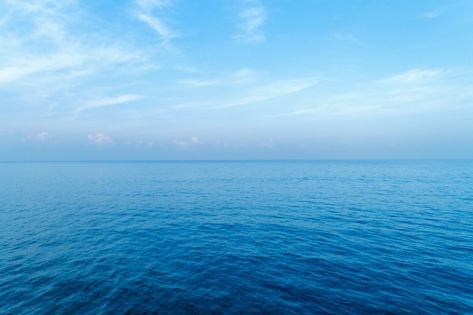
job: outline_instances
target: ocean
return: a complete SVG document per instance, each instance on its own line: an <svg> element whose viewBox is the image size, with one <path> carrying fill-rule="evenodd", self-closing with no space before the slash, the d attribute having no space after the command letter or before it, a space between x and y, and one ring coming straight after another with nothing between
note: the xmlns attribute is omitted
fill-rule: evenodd
<svg viewBox="0 0 473 315"><path fill-rule="evenodd" d="M74 162L0 163L0 314L352 314L473 314L473 161L244 161L158 162Z"/></svg>

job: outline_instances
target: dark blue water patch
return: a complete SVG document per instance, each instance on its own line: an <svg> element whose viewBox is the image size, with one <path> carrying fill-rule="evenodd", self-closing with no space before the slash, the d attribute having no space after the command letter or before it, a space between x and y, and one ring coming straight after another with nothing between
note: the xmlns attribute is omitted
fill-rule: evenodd
<svg viewBox="0 0 473 315"><path fill-rule="evenodd" d="M97 314L227 314L256 313L279 314L464 314L473 313L473 161L342 161L256 162L41 163L1 163L0 169L0 314L92 313Z"/></svg>

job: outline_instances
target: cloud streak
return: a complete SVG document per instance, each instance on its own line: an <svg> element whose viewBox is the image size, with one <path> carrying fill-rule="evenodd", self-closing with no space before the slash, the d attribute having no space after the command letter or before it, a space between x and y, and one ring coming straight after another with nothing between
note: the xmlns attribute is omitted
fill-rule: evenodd
<svg viewBox="0 0 473 315"><path fill-rule="evenodd" d="M128 103L137 101L141 99L142 99L142 97L138 95L130 94L123 94L125 95L121 95L113 97L109 97L98 99L93 100L88 102L82 106L78 108L77 108L76 112L79 113L85 111L103 107L107 107L125 104Z"/></svg>
<svg viewBox="0 0 473 315"><path fill-rule="evenodd" d="M326 115L363 115L404 113L402 114L417 113L424 113L452 108L473 104L473 85L468 79L471 74L463 74L452 70L438 69L423 69L415 68L382 79L363 84L354 90L350 90L312 99L310 106L302 107L300 106L292 111L275 116Z"/></svg>
<svg viewBox="0 0 473 315"><path fill-rule="evenodd" d="M145 24L159 35L159 36L163 41L165 43L171 39L179 36L178 32L173 29L164 21L162 17L155 14L153 16L153 12L160 10L164 8L172 5L172 2L167 0L137 0L136 4L138 11L136 14L137 19Z"/></svg>
<svg viewBox="0 0 473 315"><path fill-rule="evenodd" d="M411 69L399 74L397 74L386 79L387 82L398 83L408 83L424 81L430 79L437 77L441 75L443 71L439 69L432 69L414 68L416 69Z"/></svg>
<svg viewBox="0 0 473 315"><path fill-rule="evenodd" d="M214 109L223 109L250 105L276 99L298 93L315 86L321 81L319 79L312 77L308 77L306 78L297 78L281 80L275 80L265 83L257 85L252 81L250 85L243 86L238 82L231 82L230 86L227 86L227 91L218 99L211 100L193 101L188 103L184 103L174 106L174 110L189 108Z"/></svg>
<svg viewBox="0 0 473 315"><path fill-rule="evenodd" d="M4 90L19 87L21 94L26 94L25 89L51 90L58 89L65 86L67 82L78 77L88 76L114 68L113 72L119 69L113 66L142 65L148 62L144 54L116 40L112 40L98 33L93 35L81 36L76 35L70 28L73 23L79 19L79 15L73 12L79 11L76 1L28 1L10 0L5 3L7 9L4 18L4 24L0 30L0 36L4 38L0 47L0 81ZM18 28L19 20L25 27Z"/></svg>
<svg viewBox="0 0 473 315"><path fill-rule="evenodd" d="M319 80L314 78L298 78L300 79L295 79L275 81L255 88L251 90L244 96L231 100L222 102L214 107L217 108L228 108L248 105L265 101L278 98L292 94L298 93L304 90L314 86L319 83Z"/></svg>
<svg viewBox="0 0 473 315"><path fill-rule="evenodd" d="M236 40L247 43L261 43L265 41L266 37L262 29L267 19L267 15L266 10L260 2L255 0L256 1L247 1L250 5L243 9L239 14L240 22L238 26L238 33L234 37Z"/></svg>
<svg viewBox="0 0 473 315"><path fill-rule="evenodd" d="M137 15L138 19L146 24L153 30L158 33L163 40L168 40L172 38L177 37L177 33L168 27L160 18L147 15L143 13L141 13Z"/></svg>
<svg viewBox="0 0 473 315"><path fill-rule="evenodd" d="M207 87L216 85L220 82L217 80L210 80L192 79L184 79L186 80L182 80L179 82L185 86L193 88Z"/></svg>

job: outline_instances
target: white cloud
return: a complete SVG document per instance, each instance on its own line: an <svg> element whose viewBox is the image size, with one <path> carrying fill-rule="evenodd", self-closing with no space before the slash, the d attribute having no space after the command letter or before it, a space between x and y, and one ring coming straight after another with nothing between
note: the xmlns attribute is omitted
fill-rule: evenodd
<svg viewBox="0 0 473 315"><path fill-rule="evenodd" d="M18 81L33 75L43 73L50 73L58 71L69 70L76 68L84 64L86 56L85 55L75 54L72 52L68 53L64 52L59 52L55 54L44 57L20 55L17 60L10 65L2 67L0 67L0 83L8 83Z"/></svg>
<svg viewBox="0 0 473 315"><path fill-rule="evenodd" d="M192 136L189 140L175 140L174 143L178 146L183 148L200 144L201 143L200 139L196 136Z"/></svg>
<svg viewBox="0 0 473 315"><path fill-rule="evenodd" d="M275 81L252 89L244 96L233 98L230 100L219 102L219 104L213 107L222 108L226 108L247 105L273 99L300 92L306 89L314 86L319 83L319 80L312 78L297 78L299 79L294 79Z"/></svg>
<svg viewBox="0 0 473 315"><path fill-rule="evenodd" d="M243 42L250 43L260 43L265 41L266 39L265 35L261 28L265 23L267 19L266 11L263 5L258 1L248 1L251 5L240 12L240 23L238 26L239 32L235 35L235 39Z"/></svg>
<svg viewBox="0 0 473 315"><path fill-rule="evenodd" d="M157 8L162 11L163 8L167 7L172 5L172 1L168 0L136 0L136 4L138 11L136 14L137 19L146 24L150 28L158 34L163 41L163 45L168 48L173 48L169 46L168 41L171 39L179 36L179 34L166 23L161 16L157 16L155 12Z"/></svg>
<svg viewBox="0 0 473 315"><path fill-rule="evenodd" d="M6 89L19 89L20 93L24 95L29 93L25 93L25 89L32 90L36 89L38 92L43 93L50 90L53 94L64 88L69 88L68 82L93 75L105 70L114 65L131 66L135 65L139 66L144 60L140 55L125 51L115 47L99 48L95 49L91 48L76 46L67 47L66 43L63 48L53 53L48 54L44 56L31 54L27 52L17 51L16 58L3 65L0 63L0 80L1 88Z"/></svg>
<svg viewBox="0 0 473 315"><path fill-rule="evenodd" d="M246 83L252 81L253 81L258 78L259 75L258 75L257 71L254 70L249 68L244 68L237 70L233 75L233 80L238 83Z"/></svg>
<svg viewBox="0 0 473 315"><path fill-rule="evenodd" d="M200 143L200 139L198 137L194 136L191 137L191 142L192 144L196 144Z"/></svg>
<svg viewBox="0 0 473 315"><path fill-rule="evenodd" d="M88 136L89 142L90 140L93 144L100 145L104 145L112 143L113 141L112 137L108 135L101 133L95 133L93 134L89 134Z"/></svg>
<svg viewBox="0 0 473 315"><path fill-rule="evenodd" d="M433 78L442 74L442 70L436 69L427 69L418 68L414 69L411 69L402 73L392 76L386 79L386 80L390 82L401 83L408 83L417 82L428 79Z"/></svg>
<svg viewBox="0 0 473 315"><path fill-rule="evenodd" d="M1 43L0 48L0 81L3 89L15 87L20 87L23 95L27 94L24 89L52 90L64 87L67 81L103 71L113 65L139 65L147 62L145 56L140 52L131 48L126 44L102 35L98 32L92 35L77 35L71 29L73 24L80 18L78 2L70 0L61 1L43 0L7 0L6 11L0 13L3 18L3 24L0 30Z"/></svg>
<svg viewBox="0 0 473 315"><path fill-rule="evenodd" d="M49 132L45 131L41 131L36 134L32 135L30 135L21 139L22 142L28 142L32 141L43 142L47 141L49 137Z"/></svg>
<svg viewBox="0 0 473 315"><path fill-rule="evenodd" d="M182 80L180 81L183 85L194 88L204 87L213 86L219 83L218 82L217 80L207 80L189 79L185 79L187 80Z"/></svg>
<svg viewBox="0 0 473 315"><path fill-rule="evenodd" d="M318 84L320 80L312 77L308 77L306 78L297 78L281 80L276 80L263 84L249 84L241 86L233 81L230 81L227 87L229 90L222 95L220 99L208 100L185 102L174 106L173 109L178 110L188 108L198 108L219 109L250 105L251 104L262 102L286 96L291 94L295 94L312 87Z"/></svg>
<svg viewBox="0 0 473 315"><path fill-rule="evenodd" d="M41 142L43 142L47 140L49 136L49 133L46 131L42 131L40 132L36 135L36 139Z"/></svg>
<svg viewBox="0 0 473 315"><path fill-rule="evenodd" d="M74 15L69 12L77 11L75 1L69 0L62 1L40 0L6 0L6 11L3 16L6 26L3 30L8 30L8 23L16 25L20 19L22 25L30 25L31 29L26 33L22 34L22 39L26 39L32 41L40 39L49 41L49 44L60 45L67 34L67 27Z"/></svg>
<svg viewBox="0 0 473 315"><path fill-rule="evenodd" d="M437 69L411 69L404 72L357 86L357 88L344 91L311 99L305 107L298 105L296 109L276 116L337 115L352 115L389 114L400 113L404 114L429 112L464 106L471 106L473 102L473 84L470 79L472 73L461 73L453 70Z"/></svg>
<svg viewBox="0 0 473 315"><path fill-rule="evenodd" d="M317 111L313 108L308 108L306 109L297 109L293 111L287 113L283 113L274 115L272 115L278 117L281 116L293 116L302 115L311 114Z"/></svg>
<svg viewBox="0 0 473 315"><path fill-rule="evenodd" d="M232 73L211 79L207 78L203 79L188 79L180 80L179 83L185 86L193 88L205 87L216 86L224 86L229 87L239 85L247 85L255 83L260 77L260 74L256 71L252 69L248 68L242 68Z"/></svg>
<svg viewBox="0 0 473 315"><path fill-rule="evenodd" d="M83 105L78 108L77 108L76 112L80 112L97 108L104 107L119 105L136 101L137 101L143 98L142 97L138 95L130 94L123 94L125 95L121 95L113 97L109 97L92 100Z"/></svg>
<svg viewBox="0 0 473 315"><path fill-rule="evenodd" d="M143 13L141 13L137 15L138 19L145 23L152 29L158 33L163 40L167 40L178 36L178 34L173 30L168 27L160 18L147 15Z"/></svg>

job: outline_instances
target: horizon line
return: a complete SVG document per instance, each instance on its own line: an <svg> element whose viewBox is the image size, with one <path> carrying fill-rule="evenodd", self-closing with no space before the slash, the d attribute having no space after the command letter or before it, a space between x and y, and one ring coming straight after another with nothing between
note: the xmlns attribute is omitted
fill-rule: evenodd
<svg viewBox="0 0 473 315"><path fill-rule="evenodd" d="M114 160L108 159L66 160L0 160L0 163L75 163L142 163L165 162L315 162L346 161L472 161L473 158L323 158L319 159L120 159Z"/></svg>

